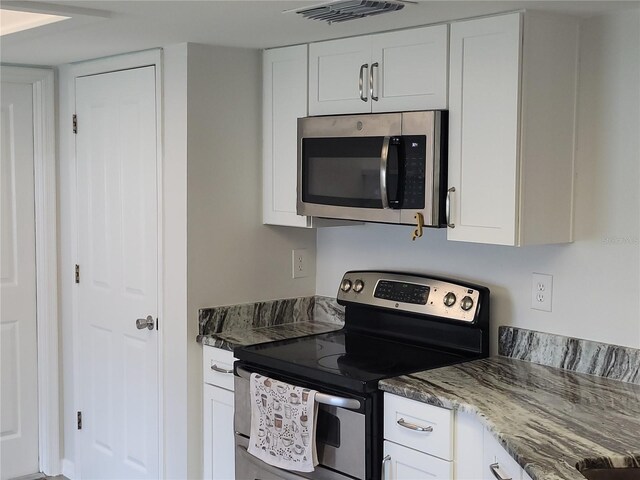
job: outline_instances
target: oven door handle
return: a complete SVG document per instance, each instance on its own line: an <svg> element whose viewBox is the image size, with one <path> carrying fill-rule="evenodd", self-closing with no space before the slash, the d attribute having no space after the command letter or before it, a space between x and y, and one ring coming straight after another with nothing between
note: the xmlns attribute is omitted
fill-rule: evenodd
<svg viewBox="0 0 640 480"><path fill-rule="evenodd" d="M318 392L315 397L316 402L327 405L354 410L359 410L361 407L361 402L357 399L341 397ZM251 372L247 371L240 367L236 367L236 373L243 379L250 381Z"/></svg>
<svg viewBox="0 0 640 480"><path fill-rule="evenodd" d="M264 462L258 458L250 454L246 448L240 445L236 445L236 449L239 453L242 460L246 461L259 468L263 472L269 473L275 476L279 479L286 480L294 480L303 479L305 478L293 472L286 471L270 465Z"/></svg>

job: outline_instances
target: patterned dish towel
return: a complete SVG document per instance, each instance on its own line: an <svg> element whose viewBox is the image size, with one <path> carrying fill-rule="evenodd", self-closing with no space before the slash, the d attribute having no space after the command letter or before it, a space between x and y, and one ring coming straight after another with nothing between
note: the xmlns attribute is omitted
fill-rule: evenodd
<svg viewBox="0 0 640 480"><path fill-rule="evenodd" d="M252 373L250 384L251 412L251 428L248 452L266 463L282 469L311 473L318 464L315 437L317 406L315 399L316 391L295 386L254 373Z"/></svg>

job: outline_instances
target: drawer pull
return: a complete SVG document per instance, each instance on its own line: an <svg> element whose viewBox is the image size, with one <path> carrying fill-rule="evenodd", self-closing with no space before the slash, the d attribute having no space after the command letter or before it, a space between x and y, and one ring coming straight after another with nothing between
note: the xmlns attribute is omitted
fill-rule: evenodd
<svg viewBox="0 0 640 480"><path fill-rule="evenodd" d="M420 432L424 432L428 433L433 432L433 427L430 426L424 427L419 426L405 421L404 418L399 418L401 419L397 420L397 424L405 428L416 431Z"/></svg>
<svg viewBox="0 0 640 480"><path fill-rule="evenodd" d="M230 370L219 367L215 364L212 364L211 366L211 370L221 373L228 374L232 374L234 370Z"/></svg>
<svg viewBox="0 0 640 480"><path fill-rule="evenodd" d="M490 465L489 466L490 470L494 476L497 480L512 480L512 477L505 473L499 465L499 463L494 463Z"/></svg>

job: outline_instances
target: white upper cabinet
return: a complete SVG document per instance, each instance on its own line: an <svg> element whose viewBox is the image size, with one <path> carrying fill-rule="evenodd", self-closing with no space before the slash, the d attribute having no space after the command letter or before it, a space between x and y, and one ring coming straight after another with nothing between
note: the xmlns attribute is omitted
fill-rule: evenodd
<svg viewBox="0 0 640 480"><path fill-rule="evenodd" d="M449 185L449 240L511 245L572 242L572 207L578 32L576 19L526 12L452 23L450 40L449 141L448 181Z"/></svg>
<svg viewBox="0 0 640 480"><path fill-rule="evenodd" d="M447 107L448 25L435 26L387 33L371 36L372 44L372 71L373 79L372 112L443 109Z"/></svg>
<svg viewBox="0 0 640 480"><path fill-rule="evenodd" d="M315 115L439 109L447 108L447 61L448 25L439 25L408 30L309 44L309 115Z"/></svg>
<svg viewBox="0 0 640 480"><path fill-rule="evenodd" d="M263 55L263 223L277 225L305 227L310 226L310 218L296 214L297 168L297 118L307 116L307 45L301 45L270 50L266 50Z"/></svg>
<svg viewBox="0 0 640 480"><path fill-rule="evenodd" d="M309 44L309 115L317 115L351 113L364 113L371 112L371 103L369 97L369 71L371 60L371 36L366 36Z"/></svg>

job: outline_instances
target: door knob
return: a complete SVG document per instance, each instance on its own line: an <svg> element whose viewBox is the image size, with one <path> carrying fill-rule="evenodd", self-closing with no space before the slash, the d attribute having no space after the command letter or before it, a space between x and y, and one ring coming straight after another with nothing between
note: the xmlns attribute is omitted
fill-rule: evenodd
<svg viewBox="0 0 640 480"><path fill-rule="evenodd" d="M149 315L145 318L140 318L136 320L136 325L137 329L142 330L140 329L148 328L149 330L153 330L155 325L155 323L154 318L150 315Z"/></svg>

